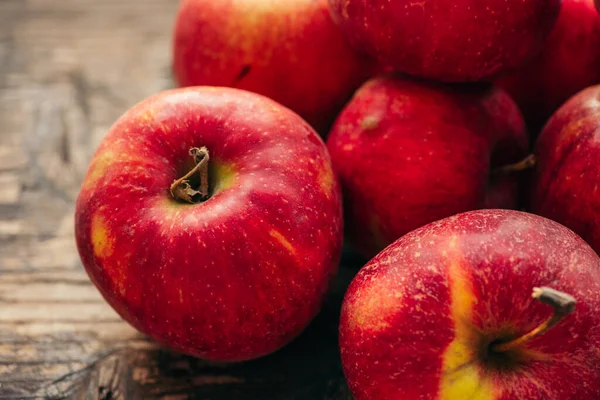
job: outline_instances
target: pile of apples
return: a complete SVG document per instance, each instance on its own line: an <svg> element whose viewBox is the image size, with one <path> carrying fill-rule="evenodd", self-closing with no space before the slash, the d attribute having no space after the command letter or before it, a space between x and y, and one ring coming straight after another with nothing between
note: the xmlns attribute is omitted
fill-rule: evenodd
<svg viewBox="0 0 600 400"><path fill-rule="evenodd" d="M211 360L242 361L270 354L293 340L318 313L338 268L343 240L369 260L349 286L341 310L339 343L345 376L356 400L447 399L600 399L600 182L600 15L598 1L589 0L183 0L174 30L173 72L181 88L161 92L132 107L111 128L95 153L77 199L75 224L78 250L89 276L110 305L135 328L174 350Z"/></svg>

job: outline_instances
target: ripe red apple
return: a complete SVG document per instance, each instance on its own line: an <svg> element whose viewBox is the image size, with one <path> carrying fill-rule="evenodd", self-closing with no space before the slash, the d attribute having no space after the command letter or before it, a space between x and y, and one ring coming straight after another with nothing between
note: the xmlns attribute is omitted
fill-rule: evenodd
<svg viewBox="0 0 600 400"><path fill-rule="evenodd" d="M182 0L175 25L173 58L175 78L181 86L206 85L235 87L255 92L270 97L297 112L321 133L326 133L336 115L355 90L369 77L372 62L352 49L339 29L333 22L328 12L327 0L299 0L287 1L265 0L234 0L226 1L204 0Z"/></svg>
<svg viewBox="0 0 600 400"><path fill-rule="evenodd" d="M527 154L527 136L520 113L506 93L487 84L456 85L433 83L390 75L371 80L360 89L339 116L327 141L334 167L344 189L346 221L349 241L366 256L371 257L395 240L412 230L435 220L461 212L486 207L513 208L517 206L517 180L515 174L495 173L492 177L491 170L519 161Z"/></svg>
<svg viewBox="0 0 600 400"><path fill-rule="evenodd" d="M600 132L600 84L581 91L564 104L550 119L544 128L536 144L535 153L537 160L536 174L531 207L532 211L557 221L572 229L590 244L596 251L600 253L600 195L598 191L600 184L600 143L598 139Z"/></svg>
<svg viewBox="0 0 600 400"><path fill-rule="evenodd" d="M600 14L595 10L593 0L564 0L558 20L542 51L535 59L506 76L499 79L497 83L509 92L519 106L531 131L537 135L552 113L570 97L586 87L600 82Z"/></svg>
<svg viewBox="0 0 600 400"><path fill-rule="evenodd" d="M200 87L167 91L146 99L123 115L111 128L93 157L76 204L75 223L78 250L87 272L106 300L123 318L143 333L178 351L207 359L226 361L250 359L275 351L298 335L318 311L339 262L342 242L341 196L324 143L306 122L288 109L263 96L235 89Z"/></svg>
<svg viewBox="0 0 600 400"><path fill-rule="evenodd" d="M537 52L555 22L562 0L522 0L518 1L494 0L417 1L411 0L329 0L331 15L356 47L372 54L383 64L409 74L444 81L476 81L491 77L507 69L518 65Z"/></svg>
<svg viewBox="0 0 600 400"><path fill-rule="evenodd" d="M600 259L586 243L570 230L555 222L535 215L510 210L479 210L456 215L418 229L395 242L367 264L349 285L342 307L339 338L344 372L356 400L398 400L421 399L460 400L598 400L600 396ZM538 326L548 331L532 332Z"/></svg>

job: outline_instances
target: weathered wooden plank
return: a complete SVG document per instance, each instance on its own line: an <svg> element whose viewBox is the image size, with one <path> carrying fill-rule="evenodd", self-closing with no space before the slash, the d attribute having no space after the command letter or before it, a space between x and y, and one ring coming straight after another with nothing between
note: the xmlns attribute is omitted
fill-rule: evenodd
<svg viewBox="0 0 600 400"><path fill-rule="evenodd" d="M14 146L7 146L3 147L0 147L0 170L1 172L21 169L26 167L28 161L27 157L20 147Z"/></svg>
<svg viewBox="0 0 600 400"><path fill-rule="evenodd" d="M32 306L26 303L12 303L0 308L0 320L17 324L33 322L42 322L47 321L73 323L96 322L101 323L118 321L119 317L111 308L102 303L81 304L75 299L69 304L51 303L47 304L42 307L36 306Z"/></svg>
<svg viewBox="0 0 600 400"><path fill-rule="evenodd" d="M3 173L5 174L0 174L0 185L3 189L0 192L0 205L7 204L13 204L17 203L20 197L21 189L21 185L18 177L13 174Z"/></svg>
<svg viewBox="0 0 600 400"><path fill-rule="evenodd" d="M41 340L49 337L54 342L66 341L70 343L75 343L79 341L98 340L108 343L125 342L131 346L131 341L140 338L140 334L127 324L121 321L116 320L111 322L78 322L44 321L29 322L22 324L16 324L12 322L0 322L0 336L5 335L3 341L14 342L16 341L22 345ZM70 335L63 335L66 333L74 333L76 336ZM10 333L17 336L11 336L6 333Z"/></svg>
<svg viewBox="0 0 600 400"><path fill-rule="evenodd" d="M61 283L28 283L21 285L10 284L2 282L0 285L0 301L7 303L18 303L27 304L27 306L35 306L36 303L42 306L51 303L72 303L75 299L79 304L98 303L103 303L103 300L99 293L88 285L69 284Z"/></svg>
<svg viewBox="0 0 600 400"><path fill-rule="evenodd" d="M3 270L3 276L2 283L6 284L10 283L14 285L31 284L64 284L84 286L90 290L94 290L90 284L89 278L82 267L72 268L43 269L31 268L26 268L23 263L23 268L15 268Z"/></svg>

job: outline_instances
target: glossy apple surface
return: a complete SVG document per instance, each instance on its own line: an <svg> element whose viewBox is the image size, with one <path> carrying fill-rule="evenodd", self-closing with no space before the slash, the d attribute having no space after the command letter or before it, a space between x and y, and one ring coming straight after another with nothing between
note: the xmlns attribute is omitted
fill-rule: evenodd
<svg viewBox="0 0 600 400"><path fill-rule="evenodd" d="M355 95L339 116L327 140L327 145L344 191L346 227L349 241L367 257L371 257L395 240L412 230L435 220L461 212L485 207L512 208L517 207L518 183L515 175L491 175L491 171L501 166L519 161L527 153L527 136L520 113L506 93L487 84L475 85L453 85L424 82L404 77L389 75L368 81Z"/></svg>
<svg viewBox="0 0 600 400"><path fill-rule="evenodd" d="M146 99L123 115L110 129L93 157L76 203L75 224L78 250L87 272L106 300L126 321L155 340L181 352L208 359L227 361L250 359L275 351L298 335L318 311L339 262L342 238L341 196L324 143L307 123L288 109L262 96L236 89L203 87L167 91ZM174 200L169 191L172 182L188 172L193 164L188 152L191 147L207 146L210 156L208 167L210 199L191 205Z"/></svg>
<svg viewBox="0 0 600 400"><path fill-rule="evenodd" d="M478 81L495 75L522 63L537 52L556 20L562 0L460 0L450 1L428 0L419 1L407 0L329 0L330 10L334 19L356 47L375 56L382 64L409 74L442 81Z"/></svg>
<svg viewBox="0 0 600 400"><path fill-rule="evenodd" d="M589 86L600 83L600 15L594 7L593 0L564 0L558 20L544 46L542 51L535 59L506 76L498 80L497 84L509 92L523 113L531 132L537 136L553 112L573 95Z"/></svg>
<svg viewBox="0 0 600 400"><path fill-rule="evenodd" d="M205 85L234 87L251 91L270 97L297 112L321 133L326 133L336 115L354 91L369 77L371 64L367 57L358 55L351 47L328 13L327 0L293 0L289 1L271 0L182 0L177 17L174 35L173 64L175 78L181 86Z"/></svg>
<svg viewBox="0 0 600 400"><path fill-rule="evenodd" d="M586 243L570 230L555 222L535 215L509 210L482 210L464 213L427 225L399 239L367 264L358 274L348 288L342 308L340 326L340 345L344 372L356 400L397 400L416 399L463 400L591 400L600 397L600 259ZM532 288L547 286L572 295L577 301L575 310L548 331L506 352L491 350L496 343L506 342L529 332L551 316L552 308L532 298Z"/></svg>
<svg viewBox="0 0 600 400"><path fill-rule="evenodd" d="M537 160L536 174L531 207L532 211L557 221L572 229L590 244L596 251L600 253L600 194L598 190L600 183L600 143L598 139L600 132L600 84L578 92L553 115L544 128L536 144L535 153Z"/></svg>

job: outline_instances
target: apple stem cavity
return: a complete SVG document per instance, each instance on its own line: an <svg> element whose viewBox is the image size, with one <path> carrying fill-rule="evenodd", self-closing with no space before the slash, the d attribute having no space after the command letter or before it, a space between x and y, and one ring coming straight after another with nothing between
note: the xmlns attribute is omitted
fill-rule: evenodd
<svg viewBox="0 0 600 400"><path fill-rule="evenodd" d="M175 200L188 203L196 203L208 199L209 195L208 169L209 155L208 149L205 147L198 148L194 147L189 150L190 157L192 156L196 165L187 173L182 177L174 181L170 187L170 193ZM197 190L192 187L189 179L196 173L200 173L199 180L200 184Z"/></svg>
<svg viewBox="0 0 600 400"><path fill-rule="evenodd" d="M533 290L532 297L539 301L554 308L553 314L544 322L529 332L508 342L503 342L492 345L491 350L497 353L506 352L514 349L528 342L534 338L546 332L556 325L566 316L572 313L575 309L576 299L570 295L547 287L535 288Z"/></svg>
<svg viewBox="0 0 600 400"><path fill-rule="evenodd" d="M492 171L492 175L496 176L499 175L504 175L522 171L532 168L536 165L536 159L534 154L530 154L522 160L515 163L502 166L497 168Z"/></svg>

